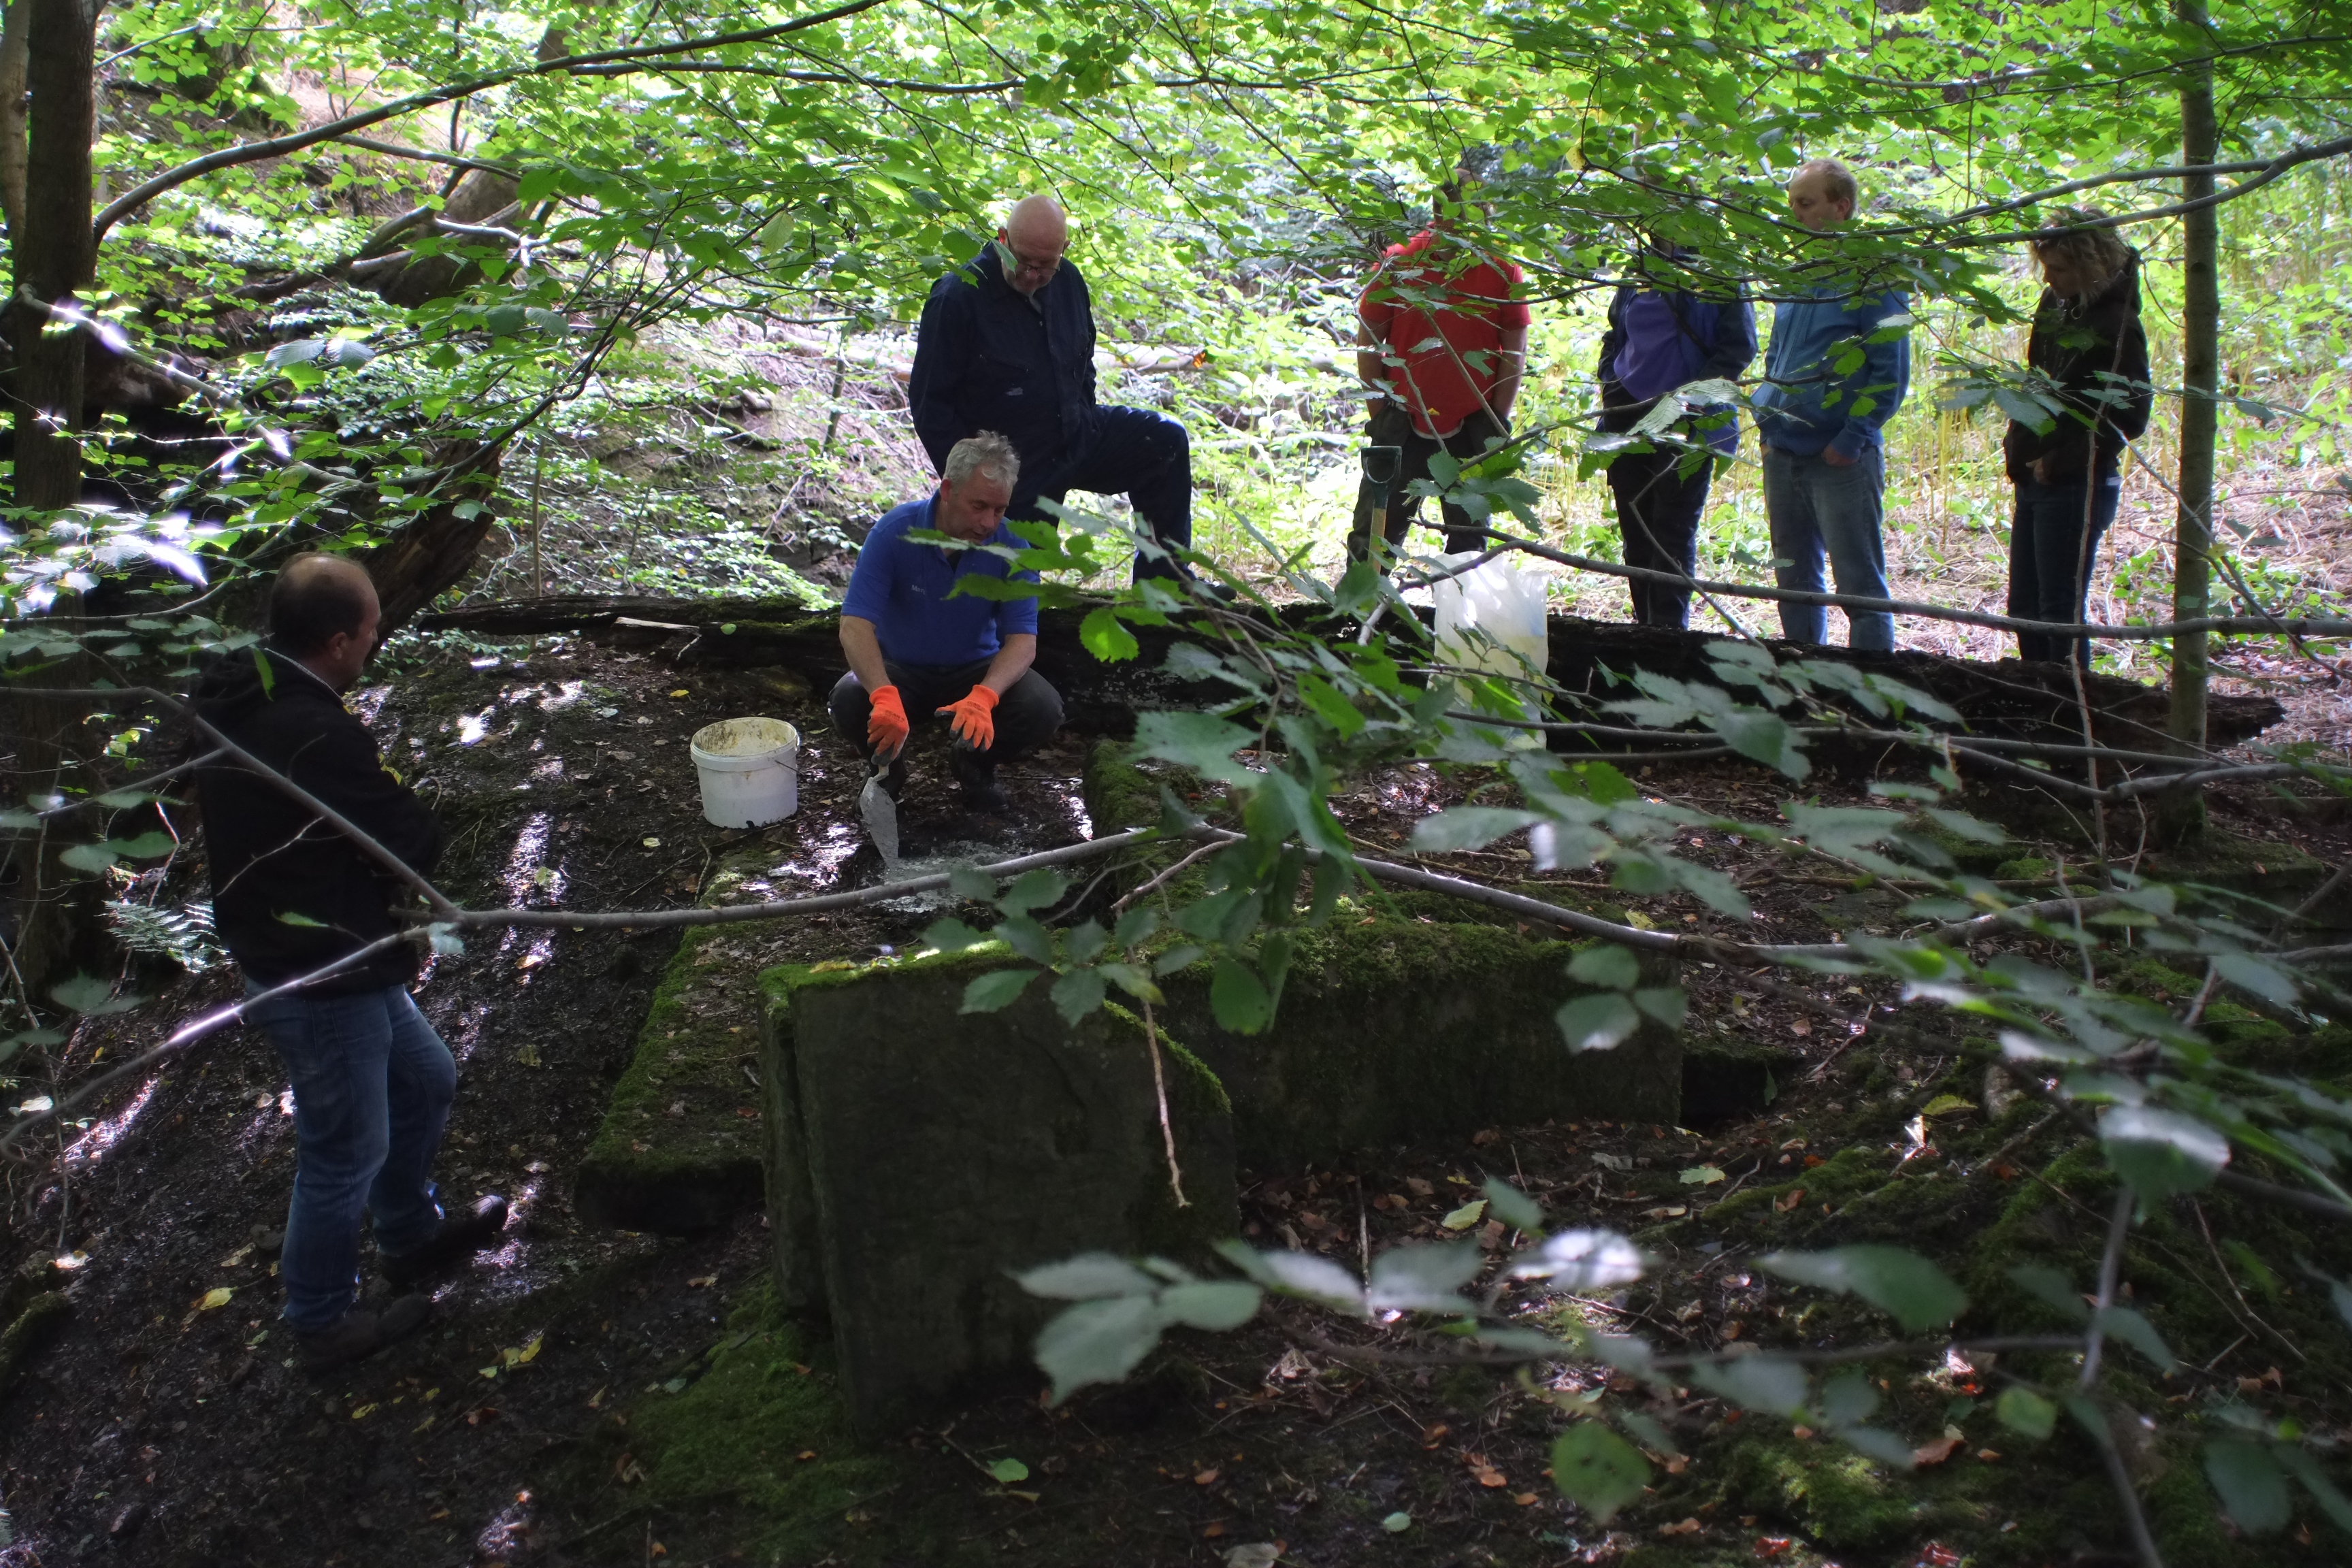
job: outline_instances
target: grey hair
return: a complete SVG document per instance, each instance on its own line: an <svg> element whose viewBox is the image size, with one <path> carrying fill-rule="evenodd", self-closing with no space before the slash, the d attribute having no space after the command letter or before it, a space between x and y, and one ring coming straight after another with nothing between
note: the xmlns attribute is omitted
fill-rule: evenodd
<svg viewBox="0 0 2352 1568"><path fill-rule="evenodd" d="M1859 184L1852 169L1843 162L1830 158L1811 160L1800 166L1790 178L1790 185L1810 174L1822 176L1829 199L1844 201L1851 211L1859 212Z"/></svg>
<svg viewBox="0 0 2352 1568"><path fill-rule="evenodd" d="M981 470L1009 487L1016 483L1021 462L1013 443L997 432L984 430L956 443L950 452L943 468L943 479L951 485L961 486Z"/></svg>

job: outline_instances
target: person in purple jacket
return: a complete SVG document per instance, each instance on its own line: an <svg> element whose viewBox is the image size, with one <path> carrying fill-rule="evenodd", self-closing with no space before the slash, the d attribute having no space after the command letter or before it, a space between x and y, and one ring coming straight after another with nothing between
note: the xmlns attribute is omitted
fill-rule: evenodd
<svg viewBox="0 0 2352 1568"><path fill-rule="evenodd" d="M1735 411L1727 403L1699 406L1680 418L1656 439L1620 451L1607 470L1622 540L1625 564L1680 574L1681 584L1633 578L1629 584L1633 617L1641 625L1685 628L1696 559L1696 542L1715 466L1709 452L1728 458L1738 450L1738 428ZM1687 289L1654 288L1646 273L1646 256L1635 265L1636 279L1620 285L1611 305L1598 370L1604 432L1629 433L1669 393L1701 380L1736 381L1757 353L1754 309L1744 298L1711 299Z"/></svg>

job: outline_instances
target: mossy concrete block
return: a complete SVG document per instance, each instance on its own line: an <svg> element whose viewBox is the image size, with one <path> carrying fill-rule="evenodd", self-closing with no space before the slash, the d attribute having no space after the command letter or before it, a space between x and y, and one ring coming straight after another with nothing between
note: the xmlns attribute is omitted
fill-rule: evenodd
<svg viewBox="0 0 2352 1568"><path fill-rule="evenodd" d="M1442 1143L1494 1125L1575 1117L1674 1124L1679 1117L1683 1049L1679 1034L1651 1024L1611 1051L1570 1052L1553 1017L1563 1003L1584 990L1565 973L1578 946L1485 924L1373 919L1301 932L1274 1023L1262 1036L1238 1036L1217 1026L1209 997L1210 968L1201 963L1168 978L1162 1018L1171 1031L1192 1045L1232 1095L1240 1157L1252 1166L1289 1169L1379 1145ZM1672 966L1646 959L1644 985L1672 984Z"/></svg>
<svg viewBox="0 0 2352 1568"><path fill-rule="evenodd" d="M1160 1131L1150 1051L1140 1020L1113 1006L1067 1025L1035 982L1012 1005L992 1015L960 1012L968 982L1009 962L1000 951L866 966L783 967L765 973L764 1080L770 1083L770 1188L781 1293L787 1302L824 1302L856 1427L874 1436L950 1399L1033 1379L1032 1342L1059 1304L1028 1296L1008 1272L1091 1250L1194 1258L1239 1227L1231 1108L1214 1075L1168 1037L1159 1043L1188 1207L1175 1205Z"/></svg>
<svg viewBox="0 0 2352 1568"><path fill-rule="evenodd" d="M763 1188L761 1089L748 1072L757 1051L756 973L751 961L734 952L730 927L691 929L683 939L652 1001L634 1058L614 1090L607 1112L578 1170L574 1208L587 1222L637 1231L684 1233L712 1228L760 1202Z"/></svg>

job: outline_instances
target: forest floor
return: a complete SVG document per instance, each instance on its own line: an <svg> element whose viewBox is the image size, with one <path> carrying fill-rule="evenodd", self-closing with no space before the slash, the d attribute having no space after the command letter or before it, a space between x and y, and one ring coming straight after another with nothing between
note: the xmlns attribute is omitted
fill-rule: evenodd
<svg viewBox="0 0 2352 1568"><path fill-rule="evenodd" d="M763 1217L684 1240L594 1229L571 1213L572 1182L676 938L555 930L482 937L425 974L419 1001L461 1060L461 1089L439 1173L451 1197L502 1191L516 1205L505 1245L442 1284L428 1330L368 1363L315 1381L294 1368L263 1234L282 1225L293 1146L283 1075L257 1035L226 1034L100 1106L54 1162L13 1172L14 1222L30 1267L75 1254L68 1317L4 1397L0 1489L16 1538L3 1563L281 1564L1119 1563L1478 1564L2048 1564L2120 1561L2113 1503L2086 1445L2061 1431L2037 1450L1991 1423L1990 1366L1887 1364L1888 1425L1934 1458L1907 1493L1833 1445L1769 1434L1701 1394L1654 1407L1683 1446L1643 1500L1604 1530L1562 1501L1545 1476L1550 1439L1601 1384L1588 1368L1527 1376L1444 1364L1427 1342L1280 1306L1232 1335L1179 1335L1131 1382L1053 1408L1015 1394L867 1447L849 1437L823 1337L776 1312ZM1697 1349L1822 1333L1818 1300L1755 1275L1743 1260L1768 1245L1897 1238L1937 1255L1978 1294L2000 1290L1990 1261L2094 1250L2108 1198L2077 1140L1947 1052L1871 1031L1898 1002L1887 984L1698 967L1688 970L1692 1048L1765 1064L1766 1092L1694 1128L1497 1121L1458 1146L1374 1149L1332 1169L1244 1172L1245 1231L1357 1264L1397 1239L1430 1237L1491 1175L1538 1196L1558 1223L1626 1229L1665 1263L1651 1281L1589 1301L1523 1291L1507 1299L1538 1320L1568 1312ZM356 695L386 749L456 829L441 884L462 900L614 909L690 904L719 853L751 839L700 822L686 740L700 724L750 710L792 719L804 732L799 815L767 833L777 894L857 884L872 876L854 805L861 771L806 688L769 672L708 670L562 638L492 646L423 643ZM2276 1227L2210 1196L2153 1223L2130 1250L2125 1279L2193 1371L2143 1380L2148 1399L2206 1399L2243 1379L2315 1429L2352 1424L2352 1364L2330 1349L2324 1291L2230 1265L2211 1241ZM1087 836L1076 793L1088 737L1068 736L1016 770L1009 819L965 820L946 810L936 754L919 751L905 812L908 847L973 841L1016 852ZM1893 922L1891 896L1709 832L1691 850L1738 878L1780 941ZM2151 1508L2217 1563L2340 1561L2327 1537L2273 1537L2256 1550L2221 1534L2190 1455L2146 1453ZM1394 856L1418 817L1460 797L1470 779L1412 764L1364 780L1339 804L1360 843ZM2343 865L2352 844L2343 819L2227 787L2210 795L2217 826L2251 842ZM908 942L931 916L866 908L763 931L774 961L870 957ZM1760 770L1700 764L1642 776L1642 787L1733 817L1770 820L1788 790ZM188 977L151 958L128 977L178 1018L232 994L225 968ZM142 1048L155 1013L90 1021L73 1040L67 1071ZM1707 930L1718 918L1685 900L1610 897L1661 926ZM1517 884L1531 875L1508 847L1432 863ZM2344 1245L2317 1234L2266 1249L2347 1272ZM1806 793L1858 804L1862 781L1822 776ZM1029 1479L1001 1484L983 1467L1019 1458ZM194 888L194 852L166 874ZM725 998L753 1026L754 997Z"/></svg>

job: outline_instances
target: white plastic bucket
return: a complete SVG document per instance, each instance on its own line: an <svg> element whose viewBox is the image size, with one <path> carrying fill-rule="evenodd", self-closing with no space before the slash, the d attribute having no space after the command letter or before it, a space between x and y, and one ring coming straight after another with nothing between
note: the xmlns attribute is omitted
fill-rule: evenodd
<svg viewBox="0 0 2352 1568"><path fill-rule="evenodd" d="M789 817L797 808L797 766L800 734L791 723L761 716L727 720L700 729L693 735L689 748L698 773L703 811L707 821L722 827L738 828L765 826Z"/></svg>

